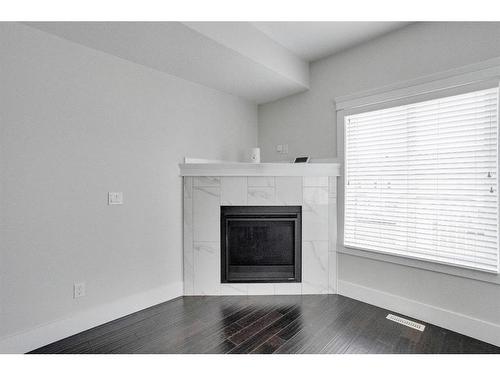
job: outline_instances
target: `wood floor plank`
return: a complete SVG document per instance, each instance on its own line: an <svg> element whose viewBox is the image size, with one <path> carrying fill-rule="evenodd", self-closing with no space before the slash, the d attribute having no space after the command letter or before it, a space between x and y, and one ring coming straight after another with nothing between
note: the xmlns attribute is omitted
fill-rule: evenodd
<svg viewBox="0 0 500 375"><path fill-rule="evenodd" d="M255 312L244 317L236 322L236 324L242 327L239 331L253 324L258 319L274 309L282 314L286 313L287 306L291 304L296 304L301 302L300 296L260 296L256 297L252 296L248 298L256 309ZM221 347L225 348L229 347L226 342L231 335L224 335L226 336L219 335L218 338L220 341L219 343L211 338L207 338L211 341L211 346L206 346L203 351L196 351L197 354L199 352L204 353L212 353L217 352L217 348L221 346ZM205 340L204 341L203 337L199 342L202 346ZM230 325L228 328L231 329Z"/></svg>
<svg viewBox="0 0 500 375"><path fill-rule="evenodd" d="M226 354L235 347L235 344L234 344L228 340L225 340L215 346L208 348L205 352L204 350L203 354Z"/></svg>
<svg viewBox="0 0 500 375"><path fill-rule="evenodd" d="M298 328L297 332L285 342L286 343L275 352L278 353L288 353L288 354L304 352L304 348L314 345L314 341L323 334L324 327L336 321L343 312L352 313L355 311L356 304L351 300L343 298L337 298L333 297L314 309L309 311L304 317L301 317L301 324Z"/></svg>
<svg viewBox="0 0 500 375"><path fill-rule="evenodd" d="M229 353L233 354L250 353L277 333L283 329L288 325L300 315L300 308L296 307L290 307L290 310L288 311L281 317L261 330L257 332L251 337L239 345L232 349Z"/></svg>
<svg viewBox="0 0 500 375"><path fill-rule="evenodd" d="M250 353L255 354L271 354L273 353L280 347L285 343L285 340L281 338L276 334L275 335L270 337L270 338L255 349Z"/></svg>
<svg viewBox="0 0 500 375"><path fill-rule="evenodd" d="M252 337L257 333L283 316L284 315L275 310L271 310L271 311L261 317L254 322L228 338L228 340L237 345L241 344Z"/></svg>
<svg viewBox="0 0 500 375"><path fill-rule="evenodd" d="M196 335L203 334L221 320L226 321L233 316L236 321L249 312L245 303L249 303L249 301L240 301L233 305L223 303L219 309L210 309L209 313L205 315L205 308L200 308L191 319L182 319L173 326L155 327L145 335L141 335L139 339L129 345L115 349L111 352L118 353L124 353L132 351L138 353L176 353L183 352L181 348L187 348L190 344L195 343L195 339Z"/></svg>
<svg viewBox="0 0 500 375"><path fill-rule="evenodd" d="M203 330L195 332L183 340L182 344L173 348L168 346L165 347L165 352L188 353L202 353L215 346L217 346L223 342L232 335L242 330L245 327L237 323L242 319L250 315L255 315L255 307L251 306L245 306L245 307L230 314L224 316L219 320L214 320Z"/></svg>
<svg viewBox="0 0 500 375"><path fill-rule="evenodd" d="M328 310L324 309L324 303L328 300L322 299L323 300L317 299L315 303L301 303L301 314L296 317L293 321L263 343L252 352L255 353L267 353L265 354L273 353L280 349L289 340L304 330L304 324L307 319L309 311L309 316L315 315L319 319L321 314L318 314L318 308L323 307L322 313L326 315ZM323 304L318 304L318 302L323 302ZM293 339L289 342L293 344ZM281 343L281 346L276 344Z"/></svg>
<svg viewBox="0 0 500 375"><path fill-rule="evenodd" d="M203 320L217 312L225 302L211 297L211 298L201 298L201 305L195 299L192 304L188 304L167 314L161 314L153 316L149 319L138 322L122 330L90 342L91 346L91 353L125 353L131 350L137 350L141 347L155 340L164 335L180 337L184 337L190 332L204 329L206 324ZM234 308L237 309L238 304L234 303Z"/></svg>
<svg viewBox="0 0 500 375"><path fill-rule="evenodd" d="M385 310L377 309L377 315L371 321L371 325L370 329L361 330L353 339L344 353L375 353L375 354L392 352L394 344L394 341L389 345L384 339L380 339L381 333L387 332L391 332L390 335L393 339L401 334L400 330L401 326L393 322L386 319L387 313ZM396 328L398 329L397 333L390 330Z"/></svg>
<svg viewBox="0 0 500 375"><path fill-rule="evenodd" d="M284 353L499 353L500 348L460 334L423 322L427 327L421 332L386 319L389 311L338 295L305 295L301 296L215 296L183 297L148 308L64 339L35 350L31 353L215 353L251 353L255 354Z"/></svg>
<svg viewBox="0 0 500 375"><path fill-rule="evenodd" d="M304 353L318 353L316 352L335 354L345 353L351 343L357 336L360 332L372 329L370 325L376 313L376 309L372 306L368 306L367 308L358 310L356 314L350 314L350 318L343 323L345 324L335 324L329 325L327 330L322 335L320 340L316 340L314 346L308 348ZM320 348L327 339L329 341L321 348Z"/></svg>
<svg viewBox="0 0 500 375"><path fill-rule="evenodd" d="M87 342L93 339L104 336L113 331L122 329L139 321L150 318L157 314L170 314L172 310L178 308L187 302L182 297L179 297L174 299L128 315L71 336L53 343L47 345L31 352L36 355L40 349L42 353L57 353L65 350L67 351L69 346L78 347L76 346L87 347ZM197 301L196 299L191 302Z"/></svg>

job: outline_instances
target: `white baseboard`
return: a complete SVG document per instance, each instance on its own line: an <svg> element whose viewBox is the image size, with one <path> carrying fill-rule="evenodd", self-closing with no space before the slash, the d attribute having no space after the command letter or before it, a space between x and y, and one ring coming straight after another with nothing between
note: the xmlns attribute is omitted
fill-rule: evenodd
<svg viewBox="0 0 500 375"><path fill-rule="evenodd" d="M0 353L25 353L50 343L99 325L180 296L183 294L183 287L182 282L172 284L137 294L87 310L77 313L69 317L48 323L23 332L17 333L0 339Z"/></svg>
<svg viewBox="0 0 500 375"><path fill-rule="evenodd" d="M469 316L399 296L345 281L338 280L338 293L342 295L405 315L481 340L495 345L500 346L500 325L485 321Z"/></svg>

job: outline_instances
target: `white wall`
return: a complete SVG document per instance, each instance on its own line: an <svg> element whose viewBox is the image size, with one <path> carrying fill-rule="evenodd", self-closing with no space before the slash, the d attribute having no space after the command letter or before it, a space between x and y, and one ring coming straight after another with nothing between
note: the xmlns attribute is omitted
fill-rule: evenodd
<svg viewBox="0 0 500 375"><path fill-rule="evenodd" d="M145 297L153 294L157 300L182 294L182 188L177 164L186 156L239 160L242 156L240 152L257 144L257 107L244 100L150 69L15 23L0 23L1 197L1 291L0 339L88 311L94 311L104 304L119 301L113 306L119 315L121 299L127 302L130 309L140 299L142 305L156 302ZM107 206L107 191L123 191L125 204L121 206ZM74 281L86 281L87 297L73 300L72 289ZM39 337L39 343L56 336L47 331L47 337ZM79 329L88 328L79 320Z"/></svg>
<svg viewBox="0 0 500 375"><path fill-rule="evenodd" d="M302 155L324 158L337 156L336 145L336 122L333 102L334 98L384 86L500 56L500 23L421 23L410 26L353 49L313 63L311 67L311 89L307 92L289 97L275 102L259 106L259 143L264 161L284 159ZM413 316L446 326L500 345L500 285L463 278L345 254L339 254L339 288L341 292L374 303L382 304ZM275 152L275 145L288 143L290 154L281 156Z"/></svg>

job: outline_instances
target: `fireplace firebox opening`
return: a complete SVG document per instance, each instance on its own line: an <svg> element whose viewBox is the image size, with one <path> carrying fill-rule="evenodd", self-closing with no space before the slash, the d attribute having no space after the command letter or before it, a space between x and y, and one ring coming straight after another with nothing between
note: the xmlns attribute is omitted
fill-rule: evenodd
<svg viewBox="0 0 500 375"><path fill-rule="evenodd" d="M301 206L221 206L221 283L252 283L301 282Z"/></svg>

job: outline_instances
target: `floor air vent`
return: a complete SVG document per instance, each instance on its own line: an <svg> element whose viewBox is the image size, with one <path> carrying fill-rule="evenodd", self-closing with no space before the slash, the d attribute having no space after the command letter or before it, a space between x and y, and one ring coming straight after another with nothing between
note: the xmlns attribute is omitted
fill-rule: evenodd
<svg viewBox="0 0 500 375"><path fill-rule="evenodd" d="M420 331L424 331L425 327L426 326L407 319L391 314L388 314L386 318L390 320L409 327Z"/></svg>

